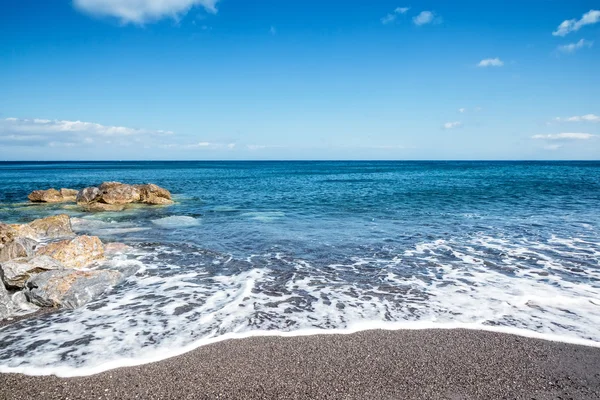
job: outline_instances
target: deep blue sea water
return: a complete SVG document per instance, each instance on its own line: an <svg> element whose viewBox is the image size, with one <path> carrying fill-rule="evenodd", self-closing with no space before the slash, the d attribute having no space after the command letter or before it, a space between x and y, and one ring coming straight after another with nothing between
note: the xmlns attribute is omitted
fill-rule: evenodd
<svg viewBox="0 0 600 400"><path fill-rule="evenodd" d="M102 268L137 267L138 273L107 296L79 310L61 312L13 324L0 330L0 370L75 375L166 357L220 338L266 331L300 333L376 327L461 326L522 330L568 341L589 340L600 344L600 162L90 162L82 163L0 163L0 222L24 222L54 213L70 213L77 232L98 235L104 242L123 242L134 247L131 253L108 260ZM81 188L112 180L128 183L152 182L171 190L177 203L169 207L141 207L118 213L84 213L72 205L36 205L27 203L26 195L32 190L53 187Z"/></svg>

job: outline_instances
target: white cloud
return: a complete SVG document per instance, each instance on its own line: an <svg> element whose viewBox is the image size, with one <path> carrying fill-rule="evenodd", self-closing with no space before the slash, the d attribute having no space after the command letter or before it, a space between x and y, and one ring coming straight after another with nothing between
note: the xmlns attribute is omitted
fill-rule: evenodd
<svg viewBox="0 0 600 400"><path fill-rule="evenodd" d="M443 126L444 129L454 129L462 126L462 123L458 121L455 121L451 122L446 122Z"/></svg>
<svg viewBox="0 0 600 400"><path fill-rule="evenodd" d="M266 149L273 148L284 148L288 146L278 145L264 145L250 144L246 146L247 149L253 151Z"/></svg>
<svg viewBox="0 0 600 400"><path fill-rule="evenodd" d="M170 17L177 18L187 13L192 7L199 6L203 7L208 12L213 13L217 12L216 5L219 0L73 0L75 7L82 11L93 15L100 16L114 17L119 19L124 24L129 23L142 24Z"/></svg>
<svg viewBox="0 0 600 400"><path fill-rule="evenodd" d="M213 142L204 141L200 142L184 144L172 143L160 145L160 147L165 148L173 149L194 150L222 150L226 149L233 150L237 144L233 143L227 143Z"/></svg>
<svg viewBox="0 0 600 400"><path fill-rule="evenodd" d="M594 23L600 22L600 10L590 10L590 11L582 15L581 19L577 20L578 19L565 20L558 26L557 30L552 33L552 35L564 37L571 32L577 31L586 25L596 24Z"/></svg>
<svg viewBox="0 0 600 400"><path fill-rule="evenodd" d="M554 144L549 144L545 146L544 145L544 149L552 151L557 150L563 147L561 144L560 144L552 143Z"/></svg>
<svg viewBox="0 0 600 400"><path fill-rule="evenodd" d="M388 24L394 22L397 18L398 15L402 14L406 14L410 9L410 7L397 7L393 12L386 15L385 17L381 18L381 22L384 24Z"/></svg>
<svg viewBox="0 0 600 400"><path fill-rule="evenodd" d="M587 140L597 136L592 134L586 133L558 133L556 134L539 134L532 136L532 139L541 140Z"/></svg>
<svg viewBox="0 0 600 400"><path fill-rule="evenodd" d="M417 16L413 17L413 21L415 25L419 26L427 24L434 22L435 15L433 12L429 11L422 11L422 12L417 15Z"/></svg>
<svg viewBox="0 0 600 400"><path fill-rule="evenodd" d="M565 53L572 53L579 49L586 47L590 48L592 47L594 42L592 41L588 41L584 39L580 39L578 42L560 46L558 46L558 50Z"/></svg>
<svg viewBox="0 0 600 400"><path fill-rule="evenodd" d="M88 144L93 142L95 138L114 138L121 141L125 140L129 141L141 138L145 140L172 135L171 131L139 129L120 126L110 126L89 122L64 120L30 119L7 118L0 121L0 143L18 145L27 143L41 145L57 146L59 144L71 143L73 146L77 144Z"/></svg>
<svg viewBox="0 0 600 400"><path fill-rule="evenodd" d="M460 108L457 110L461 113L465 113L467 111L466 108Z"/></svg>
<svg viewBox="0 0 600 400"><path fill-rule="evenodd" d="M501 67L505 64L504 63L500 58L496 57L497 58L492 58L484 59L479 62L477 66L480 67Z"/></svg>
<svg viewBox="0 0 600 400"><path fill-rule="evenodd" d="M559 117L555 118L555 121L560 122L600 122L600 116L598 116L594 114L585 114L587 115L578 116L574 116L570 117L562 118Z"/></svg>

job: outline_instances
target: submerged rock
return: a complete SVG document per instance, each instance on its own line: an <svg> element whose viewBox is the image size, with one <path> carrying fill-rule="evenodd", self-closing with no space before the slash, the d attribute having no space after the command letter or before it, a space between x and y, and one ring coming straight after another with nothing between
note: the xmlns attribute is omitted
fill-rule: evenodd
<svg viewBox="0 0 600 400"><path fill-rule="evenodd" d="M19 237L14 239L10 242L0 249L0 261L6 261L18 258L31 257L34 255L34 251L38 243L38 242L32 239L28 238L21 238Z"/></svg>
<svg viewBox="0 0 600 400"><path fill-rule="evenodd" d="M200 225L200 221L195 218L187 216L169 216L171 217L159 218L161 219L152 220L152 223L159 226L163 228L172 229L191 227Z"/></svg>
<svg viewBox="0 0 600 400"><path fill-rule="evenodd" d="M125 205L121 204L116 204L96 203L91 203L82 206L83 210L90 212L112 212L121 211L125 209Z"/></svg>
<svg viewBox="0 0 600 400"><path fill-rule="evenodd" d="M37 305L45 307L61 307L74 309L82 306L95 299L112 288L123 278L120 272L107 270L87 271L59 270L57 271L49 271L40 273L27 281L26 286L27 290L26 294L29 301Z"/></svg>
<svg viewBox="0 0 600 400"><path fill-rule="evenodd" d="M104 248L102 243L98 237L85 235L71 239L54 242L39 248L36 252L37 255L47 255L62 263L65 267L74 268L83 268L95 262L104 258Z"/></svg>
<svg viewBox="0 0 600 400"><path fill-rule="evenodd" d="M69 236L74 236L69 216L65 214L57 215L35 220L28 224L40 237L53 238L57 238Z"/></svg>
<svg viewBox="0 0 600 400"><path fill-rule="evenodd" d="M27 280L33 276L44 271L64 269L64 266L52 258L47 256L38 256L31 258L21 258L0 262L0 274L5 286L9 288L19 289L24 287Z"/></svg>

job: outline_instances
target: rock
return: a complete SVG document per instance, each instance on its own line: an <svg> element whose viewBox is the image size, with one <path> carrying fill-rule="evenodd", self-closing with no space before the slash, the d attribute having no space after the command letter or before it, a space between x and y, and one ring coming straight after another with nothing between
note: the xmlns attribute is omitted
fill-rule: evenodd
<svg viewBox="0 0 600 400"><path fill-rule="evenodd" d="M67 202L75 202L76 200L77 195L79 191L74 189L60 188L60 192L63 197L63 201Z"/></svg>
<svg viewBox="0 0 600 400"><path fill-rule="evenodd" d="M140 201L147 204L164 205L173 204L173 201L171 199L171 195L169 191L154 184L147 184L143 185L134 185L139 190L140 194Z"/></svg>
<svg viewBox="0 0 600 400"><path fill-rule="evenodd" d="M116 211L122 211L125 207L125 205L121 204L116 204L96 203L91 203L82 206L84 211L93 212Z"/></svg>
<svg viewBox="0 0 600 400"><path fill-rule="evenodd" d="M37 240L40 236L32 227L27 224L11 224L10 227L12 228L15 233L15 237L20 237L29 238L35 240Z"/></svg>
<svg viewBox="0 0 600 400"><path fill-rule="evenodd" d="M24 287L27 280L32 276L45 271L64 269L64 268L59 262L48 256L40 256L29 259L27 258L21 258L0 262L0 275L4 284L8 288L19 289Z"/></svg>
<svg viewBox="0 0 600 400"><path fill-rule="evenodd" d="M62 263L65 267L72 268L83 268L90 265L95 261L100 260L104 258L104 248L102 243L98 237L86 235L51 243L45 246L39 248L36 252L37 255L47 255Z"/></svg>
<svg viewBox="0 0 600 400"><path fill-rule="evenodd" d="M0 251L0 261L6 261L18 258L26 258L34 256L34 250L38 243L38 242L32 239L28 238L22 238L18 237L18 238L13 239L13 241L5 245Z"/></svg>
<svg viewBox="0 0 600 400"><path fill-rule="evenodd" d="M72 229L69 215L63 214L53 216L35 220L28 224L40 237L55 238L70 236L74 235Z"/></svg>
<svg viewBox="0 0 600 400"><path fill-rule="evenodd" d="M45 190L38 190L34 191L28 195L28 199L33 202L57 203L63 202L64 200L63 196L60 191L52 188Z"/></svg>
<svg viewBox="0 0 600 400"><path fill-rule="evenodd" d="M11 296L11 309L12 307L11 314L14 315L21 315L31 313L36 311L40 308L38 306L29 302L24 291L18 291Z"/></svg>
<svg viewBox="0 0 600 400"><path fill-rule="evenodd" d="M140 201L140 193L138 189L131 185L123 184L116 182L105 182L100 187L102 194L99 201L108 204L126 204Z"/></svg>
<svg viewBox="0 0 600 400"><path fill-rule="evenodd" d="M10 316L12 312L11 308L11 298L7 290L4 286L5 285L0 284L0 320L6 319Z"/></svg>
<svg viewBox="0 0 600 400"><path fill-rule="evenodd" d="M43 272L28 280L26 286L27 290L26 294L29 301L37 305L47 307L61 307L74 309L80 307L93 300L114 287L122 278L122 274L116 271L105 270L87 271L60 270Z"/></svg>
<svg viewBox="0 0 600 400"><path fill-rule="evenodd" d="M39 309L39 307L28 302L24 292L20 291L11 295L0 283L0 320L12 317L14 315L21 315L33 312Z"/></svg>
<svg viewBox="0 0 600 400"><path fill-rule="evenodd" d="M103 182L99 187L100 191L105 191L119 186L123 185L123 183L114 181L110 181L108 182Z"/></svg>
<svg viewBox="0 0 600 400"><path fill-rule="evenodd" d="M147 204L158 205L170 205L174 203L172 200L160 197L150 197L146 202Z"/></svg>
<svg viewBox="0 0 600 400"><path fill-rule="evenodd" d="M98 200L101 194L100 188L94 187L88 187L79 191L76 197L77 204L87 204L92 203Z"/></svg>
<svg viewBox="0 0 600 400"><path fill-rule="evenodd" d="M7 224L0 223L0 249L4 247L4 246L12 241L17 236L15 229L11 226Z"/></svg>

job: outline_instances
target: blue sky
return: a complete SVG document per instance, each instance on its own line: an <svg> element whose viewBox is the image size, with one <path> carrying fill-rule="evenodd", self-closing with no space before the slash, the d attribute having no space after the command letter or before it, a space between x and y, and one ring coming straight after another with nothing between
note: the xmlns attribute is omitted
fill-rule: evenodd
<svg viewBox="0 0 600 400"><path fill-rule="evenodd" d="M6 0L0 5L0 160L201 159L600 159L600 29L600 1L509 0L483 2L479 0L436 1L198 0Z"/></svg>

